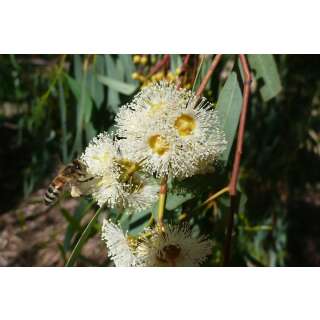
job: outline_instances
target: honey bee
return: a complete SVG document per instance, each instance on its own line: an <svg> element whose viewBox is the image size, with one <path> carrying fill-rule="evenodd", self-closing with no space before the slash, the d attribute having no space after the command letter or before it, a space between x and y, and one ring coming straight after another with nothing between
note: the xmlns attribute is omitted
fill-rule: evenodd
<svg viewBox="0 0 320 320"><path fill-rule="evenodd" d="M52 181L49 186L44 196L44 200L45 204L49 206L54 204L58 200L59 196L68 184L71 188L71 192L72 196L80 196L81 194L79 186L94 179L93 177L88 175L86 165L78 159L75 159L69 164L64 167Z"/></svg>

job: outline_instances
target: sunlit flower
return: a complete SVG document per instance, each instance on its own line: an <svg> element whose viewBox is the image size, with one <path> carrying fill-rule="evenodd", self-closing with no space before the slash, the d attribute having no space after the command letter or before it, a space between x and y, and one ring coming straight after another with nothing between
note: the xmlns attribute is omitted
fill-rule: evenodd
<svg viewBox="0 0 320 320"><path fill-rule="evenodd" d="M156 122L160 123L163 122L165 126L166 124L167 117L173 110L185 107L192 96L191 91L184 90L183 88L177 89L175 84L167 81L161 81L159 82L155 82L141 90L133 99L130 103L120 108L120 109L116 117L116 126L118 130L118 135L121 137L143 137L145 130Z"/></svg>
<svg viewBox="0 0 320 320"><path fill-rule="evenodd" d="M100 176L107 174L112 170L113 161L117 154L116 146L112 138L105 132L95 137L91 141L83 154L82 153L81 160L86 164L87 168L89 174Z"/></svg>
<svg viewBox="0 0 320 320"><path fill-rule="evenodd" d="M189 225L184 224L181 226L165 225L163 230L158 227L151 230L147 229L141 237L141 243L139 243L135 251L138 263L141 266L168 266L187 267L198 266L206 260L206 257L212 253L213 242L204 236L192 237L192 233Z"/></svg>
<svg viewBox="0 0 320 320"><path fill-rule="evenodd" d="M97 202L99 206L106 205L112 208L116 207L122 209L126 208L129 212L133 212L149 208L153 205L157 198L159 187L149 178L144 175L141 171L141 166L134 161L128 159L122 149L117 140L112 140L105 132L94 138L80 158L86 164L88 172L95 178L90 183L90 193ZM73 188L74 195L81 193L81 184L77 188Z"/></svg>
<svg viewBox="0 0 320 320"><path fill-rule="evenodd" d="M151 208L158 197L159 186L149 179L137 178L135 181L131 181L127 183L122 182L120 178L113 175L106 175L100 178L100 179L93 188L92 196L97 202L99 206L106 205L112 208L125 209L132 213L146 209Z"/></svg>
<svg viewBox="0 0 320 320"><path fill-rule="evenodd" d="M119 227L110 221L104 219L102 227L102 233L101 238L105 241L108 251L108 255L114 262L116 267L128 267L136 265L136 259L130 247L130 241Z"/></svg>
<svg viewBox="0 0 320 320"><path fill-rule="evenodd" d="M174 177L182 178L189 177L203 170L206 166L210 166L226 148L226 142L224 133L221 129L218 114L213 108L213 106L204 99L200 101L194 94L184 89L177 89L172 83L160 82L144 89L134 99L132 103L120 110L119 115L116 120L119 131L119 135L123 138L120 142L132 159L141 163L148 172L153 173L160 177L170 174Z"/></svg>

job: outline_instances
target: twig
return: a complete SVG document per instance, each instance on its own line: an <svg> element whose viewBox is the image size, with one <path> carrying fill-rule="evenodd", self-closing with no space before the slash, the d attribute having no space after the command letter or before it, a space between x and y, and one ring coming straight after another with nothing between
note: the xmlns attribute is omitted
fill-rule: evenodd
<svg viewBox="0 0 320 320"><path fill-rule="evenodd" d="M167 190L167 178L166 176L162 178L160 188L159 195L158 214L158 224L162 230L163 226L163 219L165 207L166 198Z"/></svg>
<svg viewBox="0 0 320 320"><path fill-rule="evenodd" d="M233 227L234 221L234 217L237 207L236 197L230 195L230 206L228 223L227 230L226 238L224 244L223 262L223 266L227 266L229 264L230 256L230 251L232 239Z"/></svg>
<svg viewBox="0 0 320 320"><path fill-rule="evenodd" d="M217 192L211 196L205 201L200 205L205 205L209 203L223 194L229 191L229 187L226 187L222 189Z"/></svg>
<svg viewBox="0 0 320 320"><path fill-rule="evenodd" d="M250 85L252 80L249 68L244 54L239 55L241 65L243 69L244 77L244 84L243 97L242 106L239 125L237 140L236 151L230 182L230 195L235 196L236 194L236 187L238 179L240 164L243 146L244 135L246 119L249 99L250 91Z"/></svg>
<svg viewBox="0 0 320 320"><path fill-rule="evenodd" d="M239 55L241 65L243 69L244 76L244 80L243 99L238 132L237 139L236 151L234 160L233 165L232 173L229 185L230 203L230 210L229 219L226 238L225 243L223 259L223 266L228 265L230 258L230 251L232 239L233 228L234 220L234 216L237 210L237 202L236 200L237 190L236 190L239 173L240 164L243 146L244 134L247 112L250 92L251 76L248 64L244 54Z"/></svg>
<svg viewBox="0 0 320 320"><path fill-rule="evenodd" d="M221 54L216 54L214 58L211 65L208 70L207 73L201 83L196 93L197 96L201 96L206 87L207 84L209 80L213 73L220 61L222 56Z"/></svg>
<svg viewBox="0 0 320 320"><path fill-rule="evenodd" d="M192 55L188 54L184 57L183 63L180 69L180 73L177 80L177 86L175 87L180 88L181 86L183 81L182 79L189 66L188 66L190 58L190 56Z"/></svg>
<svg viewBox="0 0 320 320"><path fill-rule="evenodd" d="M185 72L187 70L188 66L188 65L190 58L191 55L189 54L187 54L184 59L183 62L183 63L181 67L181 73Z"/></svg>
<svg viewBox="0 0 320 320"><path fill-rule="evenodd" d="M170 56L169 54L165 54L163 58L156 63L151 69L148 76L149 77L156 73L168 64L170 60Z"/></svg>

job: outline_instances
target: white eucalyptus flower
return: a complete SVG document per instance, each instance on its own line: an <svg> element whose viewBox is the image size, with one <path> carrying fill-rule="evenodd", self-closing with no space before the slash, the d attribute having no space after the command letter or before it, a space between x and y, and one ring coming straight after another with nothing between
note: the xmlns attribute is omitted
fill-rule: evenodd
<svg viewBox="0 0 320 320"><path fill-rule="evenodd" d="M81 160L86 164L89 175L90 174L98 176L102 176L110 173L110 170L112 170L114 158L117 156L117 149L115 144L113 140L108 133L104 132L97 136L92 139L85 151L81 156Z"/></svg>
<svg viewBox="0 0 320 320"><path fill-rule="evenodd" d="M156 122L166 122L168 116L173 110L182 108L186 105L192 96L191 91L182 88L177 89L175 84L167 81L159 81L161 82L156 82L142 89L133 99L130 103L120 108L120 109L116 117L116 126L118 130L118 135L121 137L143 137L144 135L145 129L151 126Z"/></svg>
<svg viewBox="0 0 320 320"><path fill-rule="evenodd" d="M120 228L116 225L110 221L104 218L102 229L102 238L105 242L108 250L108 255L114 262L116 267L130 267L136 265L136 259L130 247L130 242L126 236Z"/></svg>
<svg viewBox="0 0 320 320"><path fill-rule="evenodd" d="M141 161L148 172L155 173L159 178L169 174L180 179L192 176L213 163L226 148L226 142L224 133L220 128L220 123L218 115L211 104L204 99L200 100L192 93L183 89L178 89L172 84L165 82L160 82L144 89L134 98L132 103L121 109L116 120L120 135L123 139L120 143L134 161Z"/></svg>
<svg viewBox="0 0 320 320"><path fill-rule="evenodd" d="M139 266L159 266L194 267L199 265L206 260L206 257L212 253L213 242L203 235L195 238L191 236L191 230L189 224L184 224L181 226L165 225L163 230L157 227L151 230L147 229L141 237L141 241L135 250L136 255Z"/></svg>
<svg viewBox="0 0 320 320"><path fill-rule="evenodd" d="M100 207L106 205L112 208L116 207L121 209L126 208L131 212L138 211L149 208L153 205L157 198L159 187L150 179L141 172L141 166L137 163L127 158L117 140L112 140L108 134L102 133L93 139L81 157L81 159L87 166L88 173L94 177L90 184L90 192ZM74 188L74 195L80 194L81 186L77 186L77 189Z"/></svg>

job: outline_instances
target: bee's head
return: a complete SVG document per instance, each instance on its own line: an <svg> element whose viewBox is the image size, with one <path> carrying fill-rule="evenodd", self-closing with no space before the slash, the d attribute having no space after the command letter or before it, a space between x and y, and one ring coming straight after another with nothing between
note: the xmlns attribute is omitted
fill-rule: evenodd
<svg viewBox="0 0 320 320"><path fill-rule="evenodd" d="M73 161L73 165L75 170L78 171L83 171L85 168L85 166L80 160L76 159L74 160Z"/></svg>

